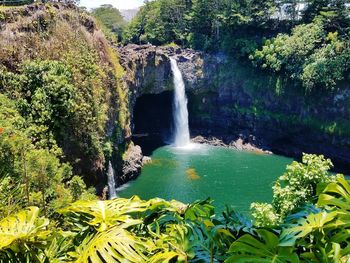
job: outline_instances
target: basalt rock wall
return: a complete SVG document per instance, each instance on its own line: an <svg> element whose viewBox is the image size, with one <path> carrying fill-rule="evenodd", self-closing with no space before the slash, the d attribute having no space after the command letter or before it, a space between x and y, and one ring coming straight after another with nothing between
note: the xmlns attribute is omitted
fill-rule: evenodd
<svg viewBox="0 0 350 263"><path fill-rule="evenodd" d="M129 89L130 99L131 125L133 131L133 110L137 99L146 94L159 94L173 89L172 76L169 57L175 57L183 74L189 99L190 127L192 136L202 135L208 137L216 137L228 144L232 141L239 139L263 149L277 153L299 158L303 152L323 154L332 159L338 170L348 173L350 169L350 124L349 116L350 110L350 87L343 86L333 92L322 92L322 94L305 94L300 87L282 82L277 78L252 67L249 63L245 64L221 54L211 55L187 49L182 49L174 47L157 47L150 45L130 45L123 47L119 47L120 61L126 72L124 79Z"/></svg>

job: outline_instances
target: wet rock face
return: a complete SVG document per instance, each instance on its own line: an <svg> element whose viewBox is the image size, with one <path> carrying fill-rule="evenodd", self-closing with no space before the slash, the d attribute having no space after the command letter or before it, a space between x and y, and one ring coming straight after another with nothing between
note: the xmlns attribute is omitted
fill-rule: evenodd
<svg viewBox="0 0 350 263"><path fill-rule="evenodd" d="M131 144L128 149L126 153L124 155L122 169L122 175L118 177L118 184L122 184L134 179L140 174L142 166L143 166L144 162L143 163L144 157L140 146Z"/></svg>
<svg viewBox="0 0 350 263"><path fill-rule="evenodd" d="M124 79L130 91L131 99L131 103L133 103L135 99L143 94L157 94L170 89L169 78L171 74L171 70L169 60L166 54L160 49L154 46L148 45L141 46L135 45L128 45L125 47L119 47L118 50L120 57L120 62L126 71Z"/></svg>
<svg viewBox="0 0 350 263"><path fill-rule="evenodd" d="M137 99L145 94L159 94L173 89L172 76L169 57L175 57L185 80L189 100L190 128L192 137L199 135L219 138L224 144L241 149L250 148L250 145L262 149L298 158L304 152L310 153L323 154L332 159L340 171L348 173L350 169L350 133L340 133L332 132L332 127L338 128L340 120L344 120L350 128L349 112L350 106L350 88L345 87L338 91L325 95L316 94L312 96L307 96L296 87L289 87L285 85L278 87L273 77L252 67L230 59L223 54L210 55L188 49L183 49L171 47L157 47L150 45L129 45L124 47L119 47L120 60L127 73L124 79L130 91L130 109L133 110ZM133 115L130 120L133 126Z"/></svg>
<svg viewBox="0 0 350 263"><path fill-rule="evenodd" d="M213 85L214 78L205 72L213 73L217 70L217 66L225 60L224 57L207 55L203 53L189 49L183 49L171 47L159 47L151 45L137 45L131 44L117 48L120 55L120 61L127 73L124 79L130 90L134 98L144 94L157 94L169 90L173 90L171 66L169 57L175 58L182 73L188 90L195 90L207 86Z"/></svg>
<svg viewBox="0 0 350 263"><path fill-rule="evenodd" d="M252 143L248 142L241 138L239 138L228 143L226 143L222 140L218 138L214 137L206 137L208 138L198 135L190 140L194 143L204 144L218 147L222 147L234 149L241 151L246 151L265 154L272 154L272 152L265 150L262 148L260 148Z"/></svg>

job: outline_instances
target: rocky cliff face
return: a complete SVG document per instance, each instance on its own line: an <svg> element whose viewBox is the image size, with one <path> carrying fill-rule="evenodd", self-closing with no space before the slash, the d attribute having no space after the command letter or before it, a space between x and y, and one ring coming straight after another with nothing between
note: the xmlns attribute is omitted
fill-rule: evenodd
<svg viewBox="0 0 350 263"><path fill-rule="evenodd" d="M131 126L133 126L133 113L137 99L145 95L153 94L157 95L173 90L172 75L169 57L174 57L178 62L179 68L183 73L186 83L186 88L192 93L207 91L211 87L215 86L215 73L212 77L204 72L216 72L220 61L219 57L206 56L205 54L188 49L183 49L171 47L158 47L150 45L129 45L125 47L119 47L118 50L120 57L120 62L126 72L124 77L124 81L129 90L129 99L131 119ZM159 117L155 114L154 118ZM164 100L163 97L158 99Z"/></svg>
<svg viewBox="0 0 350 263"><path fill-rule="evenodd" d="M214 136L221 139L227 144L239 138L254 145L273 152L299 158L303 152L323 154L332 159L338 169L344 172L348 172L347 166L350 162L350 122L348 117L350 109L350 88L343 88L336 92L324 94L304 94L294 87L256 70L249 65L243 65L226 57L222 54L214 55L209 55L191 50L183 50L179 48L129 45L125 47L120 47L121 62L127 73L125 80L131 92L131 112L135 104L136 100L146 94L158 94L172 89L172 75L170 67L169 56L176 58L184 77L189 98L190 126L192 135Z"/></svg>

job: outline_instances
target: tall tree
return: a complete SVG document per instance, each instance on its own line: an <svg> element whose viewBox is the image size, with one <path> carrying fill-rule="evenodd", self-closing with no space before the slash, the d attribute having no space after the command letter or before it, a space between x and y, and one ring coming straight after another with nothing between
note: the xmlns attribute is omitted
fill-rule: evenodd
<svg viewBox="0 0 350 263"><path fill-rule="evenodd" d="M105 27L112 32L118 35L118 37L121 37L123 29L125 28L126 24L125 20L124 19L119 10L111 5L107 4L106 4L92 10L92 13L95 18Z"/></svg>

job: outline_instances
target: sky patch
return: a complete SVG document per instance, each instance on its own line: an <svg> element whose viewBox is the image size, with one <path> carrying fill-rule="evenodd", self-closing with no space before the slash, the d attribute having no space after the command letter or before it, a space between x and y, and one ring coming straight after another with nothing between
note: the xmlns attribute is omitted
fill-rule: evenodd
<svg viewBox="0 0 350 263"><path fill-rule="evenodd" d="M105 4L110 4L117 8L121 10L130 9L134 9L140 7L142 4L143 6L143 0L80 0L80 4L78 5L86 7L89 9L98 7Z"/></svg>

